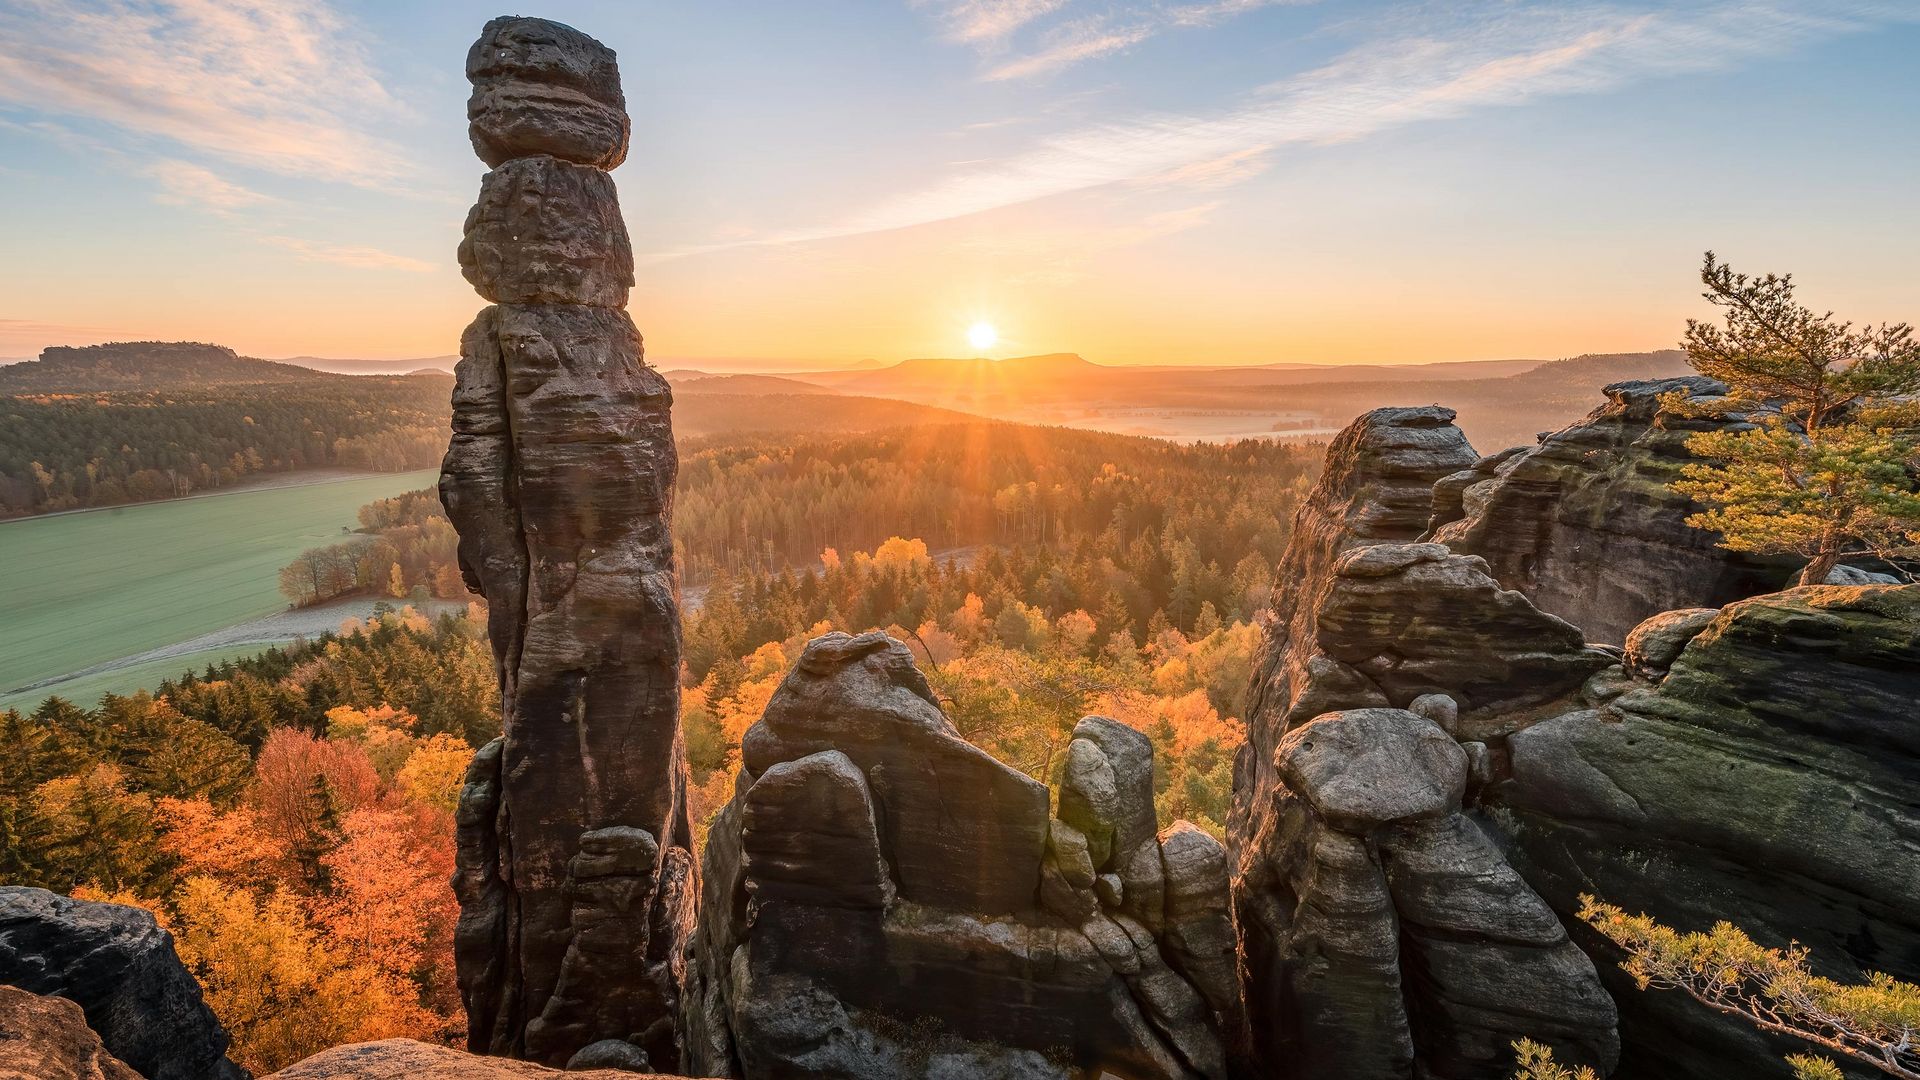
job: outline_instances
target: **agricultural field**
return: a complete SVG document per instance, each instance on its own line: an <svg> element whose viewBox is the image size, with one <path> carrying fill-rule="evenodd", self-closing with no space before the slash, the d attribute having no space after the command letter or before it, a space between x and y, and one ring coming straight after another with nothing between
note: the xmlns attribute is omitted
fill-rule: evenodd
<svg viewBox="0 0 1920 1080"><path fill-rule="evenodd" d="M276 587L278 570L302 550L338 540L357 526L356 509L370 501L434 484L434 470L352 478L4 522L0 532L0 699L11 705L68 689L52 685L35 694L29 688L282 611L288 606ZM154 677L172 675L206 657L181 656Z"/></svg>

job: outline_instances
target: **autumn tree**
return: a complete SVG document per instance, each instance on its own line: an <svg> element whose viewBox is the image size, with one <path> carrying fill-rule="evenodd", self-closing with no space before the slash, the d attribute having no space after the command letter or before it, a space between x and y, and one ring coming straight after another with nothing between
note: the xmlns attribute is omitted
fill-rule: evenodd
<svg viewBox="0 0 1920 1080"><path fill-rule="evenodd" d="M1708 507L1687 519L1689 524L1718 532L1729 550L1797 555L1808 560L1797 583L1821 585L1843 557L1867 555L1896 560L1920 555L1920 497L1915 478L1920 465L1920 347L1907 323L1858 327L1799 304L1791 276L1737 274L1708 251L1701 274L1707 300L1723 312L1724 325L1690 319L1683 343L1691 365L1729 388L1724 399L1690 399L1684 391L1669 399L1679 411L1716 414L1749 421L1689 436L1687 447L1703 461L1687 466L1674 488Z"/></svg>
<svg viewBox="0 0 1920 1080"><path fill-rule="evenodd" d="M1811 973L1807 948L1796 944L1780 949L1762 947L1731 923L1721 922L1705 933L1683 933L1662 925L1644 914L1630 915L1619 908L1582 895L1578 916L1626 952L1622 967L1642 989L1676 989L1709 1008L1775 1034L1791 1036L1903 1080L1920 1080L1920 986L1872 972L1863 983L1846 983ZM1812 1054L1788 1058L1799 1080L1835 1080L1842 1075L1832 1061Z"/></svg>

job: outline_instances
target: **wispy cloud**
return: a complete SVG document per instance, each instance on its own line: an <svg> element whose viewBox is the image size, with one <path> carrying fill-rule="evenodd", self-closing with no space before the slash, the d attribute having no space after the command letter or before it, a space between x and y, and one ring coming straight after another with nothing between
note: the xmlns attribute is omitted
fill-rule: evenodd
<svg viewBox="0 0 1920 1080"><path fill-rule="evenodd" d="M915 0L917 6L934 8L946 40L972 46L996 61L980 75L986 81L1002 81L1043 76L1086 61L1126 50L1168 29L1210 26L1248 11L1285 4L1311 4L1318 0L1192 0L1178 4L1160 0L1106 7L1098 12L1070 17L1041 29L1037 43L1016 55L1005 57L1014 35L1054 14L1068 14L1069 0Z"/></svg>
<svg viewBox="0 0 1920 1080"><path fill-rule="evenodd" d="M976 45L1000 42L1024 26L1065 6L1069 0L914 0L915 6L934 9L947 40Z"/></svg>
<svg viewBox="0 0 1920 1080"><path fill-rule="evenodd" d="M435 264L419 259L392 253L368 246L333 244L280 235L263 235L258 238L261 242L290 251L309 261L324 262L362 269L395 270L416 273L431 273L439 269Z"/></svg>
<svg viewBox="0 0 1920 1080"><path fill-rule="evenodd" d="M203 166L174 159L163 159L150 164L145 171L161 184L161 191L154 197L157 201L174 205L198 205L214 212L224 214L240 208L272 202L270 197L229 181Z"/></svg>
<svg viewBox="0 0 1920 1080"><path fill-rule="evenodd" d="M329 178L367 186L391 186L409 171L399 148L372 132L375 122L400 110L374 73L356 28L323 0L8 0L0 9L0 105L104 122L144 139L160 139L227 162L287 175Z"/></svg>
<svg viewBox="0 0 1920 1080"><path fill-rule="evenodd" d="M15 357L37 352L48 345L89 343L127 337L124 331L106 327L58 323L12 318L0 318L0 356Z"/></svg>
<svg viewBox="0 0 1920 1080"><path fill-rule="evenodd" d="M1546 96L1602 92L1642 79L1722 68L1895 20L1920 21L1920 5L1866 0L1724 0L1659 11L1628 4L1487 4L1437 24L1429 19L1394 26L1318 69L1269 85L1236 108L1210 115L1160 114L1102 125L1045 139L1028 152L889 200L841 222L773 237L766 242L793 242L900 229L1106 185L1207 170L1206 163L1244 161L1289 145L1338 143L1406 125L1458 117L1482 109L1522 104Z"/></svg>
<svg viewBox="0 0 1920 1080"><path fill-rule="evenodd" d="M1065 25L1048 35L1048 43L1042 50L1001 63L981 76L992 82L1030 77L1058 70L1086 60L1120 51L1145 40L1153 34L1153 28L1146 24L1114 26L1104 19L1092 19Z"/></svg>

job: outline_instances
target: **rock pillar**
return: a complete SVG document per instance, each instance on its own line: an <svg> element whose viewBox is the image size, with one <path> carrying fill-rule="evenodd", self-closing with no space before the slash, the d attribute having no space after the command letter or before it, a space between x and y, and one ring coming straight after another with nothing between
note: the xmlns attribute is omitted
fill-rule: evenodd
<svg viewBox="0 0 1920 1080"><path fill-rule="evenodd" d="M697 884L686 809L684 756L678 714L679 627L670 528L676 462L667 382L644 362L642 340L625 310L633 259L609 171L627 156L628 124L613 51L569 26L507 16L489 22L468 55L470 136L487 172L458 252L463 273L492 305L464 333L453 401L453 434L440 481L441 498L460 536L459 557L467 584L486 598L502 697L503 737L476 756L460 805L458 958L473 1050L563 1065L590 1044L619 1039L643 1051L656 1070L679 1067L678 997Z"/></svg>

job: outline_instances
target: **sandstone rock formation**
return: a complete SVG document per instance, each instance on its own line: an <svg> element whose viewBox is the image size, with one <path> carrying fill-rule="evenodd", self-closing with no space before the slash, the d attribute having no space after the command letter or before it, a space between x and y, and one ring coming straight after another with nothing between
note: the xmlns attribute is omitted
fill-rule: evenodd
<svg viewBox="0 0 1920 1080"><path fill-rule="evenodd" d="M337 1046L301 1061L261 1080L546 1080L667 1080L663 1075L610 1069L558 1070L522 1061L474 1056L460 1051L404 1039Z"/></svg>
<svg viewBox="0 0 1920 1080"><path fill-rule="evenodd" d="M469 586L486 597L502 696L504 737L477 756L459 806L459 969L472 1049L563 1065L586 1047L608 1039L631 1042L655 1068L675 1069L683 942L690 931L698 880L691 852L678 707L679 629L669 521L676 466L667 383L645 362L642 341L625 310L633 258L608 169L625 159L628 131L613 52L576 30L538 19L502 18L490 21L469 55L471 135L477 152L490 166L459 251L463 272L495 306L483 310L463 336L454 394L453 436L442 471L441 497L460 536L460 562Z"/></svg>
<svg viewBox="0 0 1920 1080"><path fill-rule="evenodd" d="M1483 459L1434 486L1432 538L1460 553L1483 556L1501 585L1525 594L1540 608L1579 624L1590 640L1619 643L1633 626L1659 612L1681 607L1712 607L1783 586L1798 566L1794 561L1732 553L1716 547L1716 535L1684 524L1697 505L1667 487L1694 458L1684 445L1690 433L1744 422L1742 418L1688 417L1662 405L1662 395L1681 390L1703 400L1725 394L1726 386L1706 377L1617 383L1604 389L1609 401L1580 422L1542 438L1538 446L1508 450Z"/></svg>
<svg viewBox="0 0 1920 1080"><path fill-rule="evenodd" d="M1920 978L1920 811L1920 586L1818 587L1756 596L1792 569L1753 566L1668 527L1682 514L1662 488L1684 422L1657 409L1656 388L1628 384L1585 425L1439 478L1431 491L1442 544L1415 543L1405 512L1420 476L1393 456L1408 441L1397 421L1422 409L1370 413L1336 440L1326 475L1301 512L1254 683L1249 744L1238 763L1233 823L1234 899L1260 1064L1278 1075L1501 1076L1511 1067L1504 1041L1523 1034L1555 1044L1562 1059L1619 1065L1616 1077L1712 1077L1776 1072L1784 1047L1677 994L1638 991L1617 967L1618 954L1572 917L1583 892L1692 930L1728 918L1768 945L1803 941L1829 974L1857 980L1864 969ZM1581 644L1582 632L1492 580L1561 604L1566 619L1598 618L1625 649ZM1421 427L1424 446L1455 446L1445 422ZM1617 598L1580 580L1604 571L1621 577ZM1650 605L1705 601L1721 605L1664 611ZM1457 551L1489 543L1487 559Z"/></svg>
<svg viewBox="0 0 1920 1080"><path fill-rule="evenodd" d="M1233 895L1258 1066L1277 1076L1493 1077L1511 1069L1510 1040L1524 1035L1553 1043L1567 1060L1610 1066L1618 1053L1614 1010L1593 968L1545 903L1519 876L1462 807L1469 782L1492 771L1485 742L1532 712L1566 700L1615 657L1583 643L1579 631L1496 584L1483 560L1412 540L1425 531L1435 484L1476 460L1447 409L1375 409L1334 440L1323 477L1297 515L1250 695L1249 739L1236 764Z"/></svg>
<svg viewBox="0 0 1920 1080"><path fill-rule="evenodd" d="M88 1027L81 1007L66 998L38 996L11 986L0 985L0 1080L141 1080L140 1075L105 1049L96 1033Z"/></svg>
<svg viewBox="0 0 1920 1080"><path fill-rule="evenodd" d="M1141 1078L1223 1078L1238 1053L1243 1025L1235 987L1224 850L1210 836L1182 822L1160 833L1153 813L1152 750L1144 736L1108 719L1082 720L1068 750L1059 817L1050 816L1047 789L959 737L904 646L882 634L833 634L813 640L743 741L744 769L734 798L715 819L708 840L702 919L688 998L695 1069L745 1077L1064 1077L1082 1068Z"/></svg>
<svg viewBox="0 0 1920 1080"><path fill-rule="evenodd" d="M108 1052L149 1080L243 1080L247 1073L225 1057L229 1037L202 1000L200 988L175 953L171 938L146 910L120 905L77 900L36 888L0 887L0 982L37 995L59 996L76 1003Z"/></svg>

